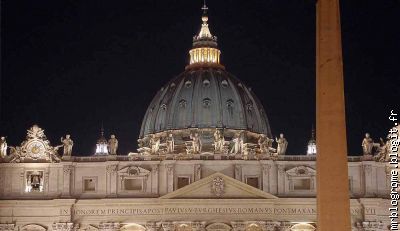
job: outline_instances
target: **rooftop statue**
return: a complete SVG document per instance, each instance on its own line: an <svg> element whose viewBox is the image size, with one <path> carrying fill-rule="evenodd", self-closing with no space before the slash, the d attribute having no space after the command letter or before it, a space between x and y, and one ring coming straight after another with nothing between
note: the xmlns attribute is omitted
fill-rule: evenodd
<svg viewBox="0 0 400 231"><path fill-rule="evenodd" d="M261 153L267 153L269 152L268 148L269 144L268 138L265 136L267 135L261 134L258 139L258 143L260 150Z"/></svg>
<svg viewBox="0 0 400 231"><path fill-rule="evenodd" d="M117 153L118 145L118 141L113 133L108 141L108 146L110 156L111 155L116 155Z"/></svg>
<svg viewBox="0 0 400 231"><path fill-rule="evenodd" d="M155 136L157 135L152 134L149 141L149 144L151 148L151 154L157 154L159 150L160 144L160 138L158 137Z"/></svg>
<svg viewBox="0 0 400 231"><path fill-rule="evenodd" d="M174 151L175 145L174 138L172 133L169 133L167 137L166 138L166 143L167 153L173 153Z"/></svg>
<svg viewBox="0 0 400 231"><path fill-rule="evenodd" d="M217 129L214 133L214 151L217 153L223 153L224 149L225 139L224 140L224 136L221 131L222 130Z"/></svg>
<svg viewBox="0 0 400 231"><path fill-rule="evenodd" d="M195 133L190 135L190 139L193 141L191 141L192 145L192 148L191 153L194 154L199 154L201 151L201 146L202 146L200 137L198 133L197 132Z"/></svg>
<svg viewBox="0 0 400 231"><path fill-rule="evenodd" d="M1 137L0 140L0 158L3 158L7 156L7 144L6 139L5 137Z"/></svg>
<svg viewBox="0 0 400 231"><path fill-rule="evenodd" d="M60 138L63 148L64 146L63 155L64 156L70 156L72 155L72 151L73 145L74 144L72 139L71 139L69 134L67 134L64 139L62 136L61 139Z"/></svg>
<svg viewBox="0 0 400 231"><path fill-rule="evenodd" d="M233 145L229 153L236 154L242 153L243 149L244 140L243 138L243 134L241 131L239 134L238 132L232 140L233 144Z"/></svg>
<svg viewBox="0 0 400 231"><path fill-rule="evenodd" d="M371 138L369 133L367 133L366 132L365 137L362 142L363 154L366 155L372 155L373 143L373 139Z"/></svg>
<svg viewBox="0 0 400 231"><path fill-rule="evenodd" d="M288 142L284 136L285 135L281 133L279 138L276 137L276 141L278 145L277 148L277 154L280 155L285 155L287 149L288 143Z"/></svg>

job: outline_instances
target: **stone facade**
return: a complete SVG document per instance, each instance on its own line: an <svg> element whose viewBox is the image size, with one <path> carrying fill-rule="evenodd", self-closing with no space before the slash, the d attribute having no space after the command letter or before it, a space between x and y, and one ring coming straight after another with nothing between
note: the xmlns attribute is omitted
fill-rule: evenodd
<svg viewBox="0 0 400 231"><path fill-rule="evenodd" d="M302 222L316 223L316 215L315 156L285 156L277 160L185 160L139 161L128 160L126 156L100 157L71 157L70 160L57 163L0 163L0 208L0 230L182 230L287 230ZM379 230L388 224L387 215L389 188L389 179L386 172L386 163L371 161L362 161L356 157L349 157L349 176L352 222L355 230ZM30 173L40 173L42 188L34 191L27 191Z"/></svg>

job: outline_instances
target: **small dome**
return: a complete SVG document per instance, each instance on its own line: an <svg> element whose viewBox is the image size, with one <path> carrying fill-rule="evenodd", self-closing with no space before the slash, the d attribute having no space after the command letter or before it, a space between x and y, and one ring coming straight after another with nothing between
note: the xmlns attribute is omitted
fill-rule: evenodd
<svg viewBox="0 0 400 231"><path fill-rule="evenodd" d="M223 128L243 130L266 135L272 137L267 117L264 108L251 90L235 77L226 71L219 65L203 65L195 68L189 68L165 85L155 96L147 110L141 127L140 138L147 136L147 135L171 130L194 128Z"/></svg>

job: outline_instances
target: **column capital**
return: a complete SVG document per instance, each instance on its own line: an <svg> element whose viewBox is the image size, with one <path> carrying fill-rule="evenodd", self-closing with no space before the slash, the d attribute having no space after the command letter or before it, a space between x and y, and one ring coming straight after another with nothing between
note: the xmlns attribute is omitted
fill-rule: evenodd
<svg viewBox="0 0 400 231"><path fill-rule="evenodd" d="M162 221L161 226L164 231L174 231L175 229L175 224L172 222L163 222Z"/></svg>
<svg viewBox="0 0 400 231"><path fill-rule="evenodd" d="M0 224L0 230L5 231L14 231L15 227L16 229L15 224Z"/></svg>
<svg viewBox="0 0 400 231"><path fill-rule="evenodd" d="M108 223L100 223L99 226L99 231L117 231L119 230L121 225L119 224L121 223L115 222L112 222Z"/></svg>
<svg viewBox="0 0 400 231"><path fill-rule="evenodd" d="M231 222L232 230L235 231L245 231L246 227L246 223L241 221L233 221Z"/></svg>
<svg viewBox="0 0 400 231"><path fill-rule="evenodd" d="M79 224L75 224L71 222L58 222L53 224L52 225L52 230L57 231L75 231L79 229Z"/></svg>
<svg viewBox="0 0 400 231"><path fill-rule="evenodd" d="M145 224L146 230L147 231L157 231L158 227L156 223L154 222L148 222Z"/></svg>
<svg viewBox="0 0 400 231"><path fill-rule="evenodd" d="M195 221L197 222L192 222L191 225L193 231L204 231L205 229L206 222L204 221Z"/></svg>
<svg viewBox="0 0 400 231"><path fill-rule="evenodd" d="M278 229L280 231L290 231L290 229L292 225L290 222L280 222L280 226L279 224Z"/></svg>

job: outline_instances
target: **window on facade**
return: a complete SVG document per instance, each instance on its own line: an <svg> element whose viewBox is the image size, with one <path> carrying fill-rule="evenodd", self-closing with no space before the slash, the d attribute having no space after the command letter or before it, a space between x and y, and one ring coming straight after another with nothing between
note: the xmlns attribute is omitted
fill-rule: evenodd
<svg viewBox="0 0 400 231"><path fill-rule="evenodd" d="M140 191L143 189L143 183L141 179L124 179L124 188L125 190Z"/></svg>
<svg viewBox="0 0 400 231"><path fill-rule="evenodd" d="M190 184L190 178L188 177L178 177L177 187L178 189Z"/></svg>
<svg viewBox="0 0 400 231"><path fill-rule="evenodd" d="M25 192L42 192L43 190L44 181L43 176L44 175L43 171L27 171L26 174L25 183L26 181Z"/></svg>
<svg viewBox="0 0 400 231"><path fill-rule="evenodd" d="M296 190L310 190L311 188L311 179L293 179L293 189Z"/></svg>
<svg viewBox="0 0 400 231"><path fill-rule="evenodd" d="M88 179L84 179L84 191L87 192L92 192L96 191L96 184L95 179L89 178Z"/></svg>
<svg viewBox="0 0 400 231"><path fill-rule="evenodd" d="M259 188L259 182L258 177L247 177L246 179L246 183L251 186L257 188Z"/></svg>

